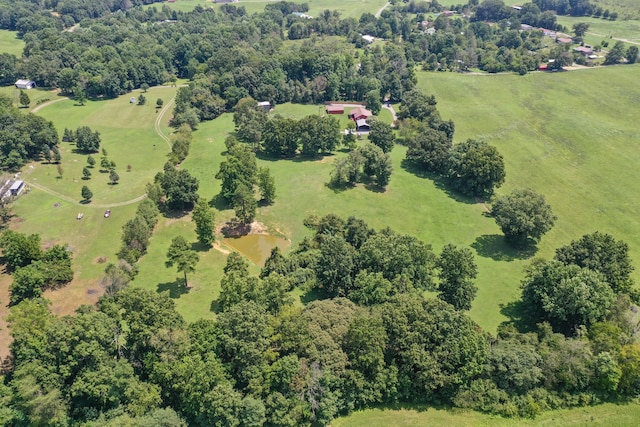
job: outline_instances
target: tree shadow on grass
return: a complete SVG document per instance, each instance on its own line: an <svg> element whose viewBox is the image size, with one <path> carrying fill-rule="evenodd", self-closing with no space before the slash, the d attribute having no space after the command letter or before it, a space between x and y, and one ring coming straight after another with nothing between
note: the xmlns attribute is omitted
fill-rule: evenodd
<svg viewBox="0 0 640 427"><path fill-rule="evenodd" d="M522 300L517 300L504 304L500 304L500 313L509 319L501 324L501 326L508 325L513 325L519 332L524 333L536 331L536 322L528 313L527 308Z"/></svg>
<svg viewBox="0 0 640 427"><path fill-rule="evenodd" d="M179 277L173 282L159 283L157 287L157 292L160 293L167 291L169 291L169 297L173 299L177 299L184 294L188 293L188 289L184 285L184 278Z"/></svg>
<svg viewBox="0 0 640 427"><path fill-rule="evenodd" d="M191 245L191 250L193 250L199 252L207 252L210 248L211 250L211 245L205 245L198 241L197 242L193 242Z"/></svg>
<svg viewBox="0 0 640 427"><path fill-rule="evenodd" d="M538 249L534 244L520 249L516 249L508 245L505 241L504 236L496 234L486 235L486 234L477 237L475 241L471 245L478 255L485 258L490 258L496 261L503 261L510 262L516 260L521 260L528 259L535 255Z"/></svg>
<svg viewBox="0 0 640 427"><path fill-rule="evenodd" d="M219 299L213 299L210 305L210 311L217 314L221 312L222 312L222 308Z"/></svg>
<svg viewBox="0 0 640 427"><path fill-rule="evenodd" d="M403 159L401 162L401 167L406 171L418 177L431 180L437 188L445 193L450 198L458 202L466 204L474 204L478 203L474 197L466 196L455 191L450 188L445 178L438 174L422 170L413 163Z"/></svg>
<svg viewBox="0 0 640 427"><path fill-rule="evenodd" d="M229 209L231 208L230 204L227 202L221 194L217 194L208 202L209 206L216 209L220 211L224 210Z"/></svg>

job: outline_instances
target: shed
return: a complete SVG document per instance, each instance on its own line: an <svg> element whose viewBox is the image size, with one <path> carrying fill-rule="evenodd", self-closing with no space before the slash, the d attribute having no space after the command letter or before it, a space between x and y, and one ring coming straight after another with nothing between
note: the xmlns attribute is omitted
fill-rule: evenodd
<svg viewBox="0 0 640 427"><path fill-rule="evenodd" d="M268 101L261 101L263 102L258 102L258 107L260 107L266 110L267 111L271 110L272 106L270 102Z"/></svg>
<svg viewBox="0 0 640 427"><path fill-rule="evenodd" d="M371 43L374 41L375 41L375 37L368 35L363 35L362 37L366 42Z"/></svg>
<svg viewBox="0 0 640 427"><path fill-rule="evenodd" d="M588 56L592 54L593 53L593 49L589 47L585 46L580 46L573 49L576 52L580 53L585 56Z"/></svg>
<svg viewBox="0 0 640 427"><path fill-rule="evenodd" d="M349 118L353 120L366 119L372 116L372 113L368 110L362 107L357 107L359 108L352 109L349 113Z"/></svg>
<svg viewBox="0 0 640 427"><path fill-rule="evenodd" d="M326 110L327 113L330 114L344 114L344 108L343 106L331 105L327 105Z"/></svg>
<svg viewBox="0 0 640 427"><path fill-rule="evenodd" d="M36 87L36 83L34 81L26 79L20 79L15 82L15 87L19 89L31 89Z"/></svg>
<svg viewBox="0 0 640 427"><path fill-rule="evenodd" d="M370 130L370 126L367 122L366 119L357 119L356 122L356 130L359 131L368 131Z"/></svg>
<svg viewBox="0 0 640 427"><path fill-rule="evenodd" d="M9 190L11 195L12 196L18 196L24 189L24 181L20 180L16 180L11 186Z"/></svg>
<svg viewBox="0 0 640 427"><path fill-rule="evenodd" d="M562 44L568 44L572 43L573 39L569 37L558 37L557 39L556 37L556 42Z"/></svg>

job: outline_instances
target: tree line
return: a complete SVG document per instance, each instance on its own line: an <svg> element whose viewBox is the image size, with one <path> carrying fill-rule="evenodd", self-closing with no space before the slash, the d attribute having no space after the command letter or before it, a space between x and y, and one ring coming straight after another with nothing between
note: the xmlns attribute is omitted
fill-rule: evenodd
<svg viewBox="0 0 640 427"><path fill-rule="evenodd" d="M447 245L437 255L428 244L389 229L375 230L355 217L344 219L332 214L304 220L313 233L287 256L275 248L258 277L250 275L247 261L237 253L229 254L222 279L216 320L202 319L188 325L176 310L169 296L129 286L131 267L124 263L107 266L102 283L107 291L95 307L82 306L75 316L55 317L41 298L27 299L15 305L9 318L14 341L11 345L13 366L0 390L1 420L16 425L34 424L63 425L74 423L89 426L156 425L161 417L165 426L256 425L286 426L326 425L335 417L357 409L399 401L451 405L506 416L533 417L544 410L621 400L640 394L640 348L635 327L637 320L631 301L637 299L630 276L632 270L627 244L598 231L557 250L554 260L533 260L522 284L523 316L499 327L496 337L484 332L466 315L475 295L476 264L470 249ZM302 308L293 305L290 290L297 287L318 297ZM424 298L424 290L436 291L437 298Z"/></svg>

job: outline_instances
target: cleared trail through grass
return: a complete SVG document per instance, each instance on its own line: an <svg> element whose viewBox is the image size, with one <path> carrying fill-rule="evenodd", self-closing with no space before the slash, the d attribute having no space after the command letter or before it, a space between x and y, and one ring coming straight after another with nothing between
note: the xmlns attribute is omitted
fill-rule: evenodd
<svg viewBox="0 0 640 427"><path fill-rule="evenodd" d="M107 204L85 204L69 196L64 195L47 187L34 182L30 180L24 179L25 183L29 186L47 193L67 202L85 207L103 208L107 208L124 206L136 203L147 197L146 193L126 201ZM175 100L173 96L159 112L154 124L154 129L160 138L164 140L171 149L171 145L169 137L164 134L161 129L161 123L166 113L171 107ZM31 113L35 113L46 106L50 105L54 103L69 99L70 98L62 98L46 102L33 109Z"/></svg>

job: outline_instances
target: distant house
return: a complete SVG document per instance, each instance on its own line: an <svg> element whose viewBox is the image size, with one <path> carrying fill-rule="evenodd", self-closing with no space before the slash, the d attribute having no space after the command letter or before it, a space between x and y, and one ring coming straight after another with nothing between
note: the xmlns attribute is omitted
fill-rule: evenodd
<svg viewBox="0 0 640 427"><path fill-rule="evenodd" d="M363 35L362 37L366 42L371 43L374 41L375 41L375 37L368 35Z"/></svg>
<svg viewBox="0 0 640 427"><path fill-rule="evenodd" d="M573 49L574 51L582 54L583 55L588 57L589 56L593 54L593 50L591 47L585 46L579 46Z"/></svg>
<svg viewBox="0 0 640 427"><path fill-rule="evenodd" d="M36 87L36 83L34 81L25 79L20 79L15 82L15 87L19 89L31 89Z"/></svg>
<svg viewBox="0 0 640 427"><path fill-rule="evenodd" d="M554 37L556 36L556 32L548 29L542 28L538 28L538 30L542 31L545 36L550 37Z"/></svg>
<svg viewBox="0 0 640 427"><path fill-rule="evenodd" d="M456 11L446 10L440 13L445 16L451 16L455 15Z"/></svg>
<svg viewBox="0 0 640 427"><path fill-rule="evenodd" d="M362 107L357 107L359 108L352 109L349 113L349 118L355 121L362 119L366 119L372 116L373 114L368 110Z"/></svg>
<svg viewBox="0 0 640 427"><path fill-rule="evenodd" d="M313 19L313 17L307 14L300 12L292 12L291 14L298 17L306 19Z"/></svg>
<svg viewBox="0 0 640 427"><path fill-rule="evenodd" d="M556 39L556 43L565 44L569 44L573 42L573 39L569 37L557 37Z"/></svg>
<svg viewBox="0 0 640 427"><path fill-rule="evenodd" d="M263 102L258 102L258 107L260 107L267 111L270 111L272 107L271 103L268 101L261 101Z"/></svg>
<svg viewBox="0 0 640 427"><path fill-rule="evenodd" d="M239 1L237 0L216 0L213 2L218 3L233 3Z"/></svg>
<svg viewBox="0 0 640 427"><path fill-rule="evenodd" d="M356 122L356 130L359 131L368 131L370 130L370 126L367 122L366 119L357 119Z"/></svg>
<svg viewBox="0 0 640 427"><path fill-rule="evenodd" d="M330 114L344 114L344 108L343 106L331 105L327 105L326 110L327 113Z"/></svg>
<svg viewBox="0 0 640 427"><path fill-rule="evenodd" d="M523 10L522 9L522 6L514 5L513 4L512 9L519 11Z"/></svg>
<svg viewBox="0 0 640 427"><path fill-rule="evenodd" d="M534 27L530 25L526 24L521 24L520 27L521 30L524 31L529 31L533 30Z"/></svg>
<svg viewBox="0 0 640 427"><path fill-rule="evenodd" d="M24 189L25 188L24 181L20 180L16 180L11 186L9 190L11 196L18 196Z"/></svg>

